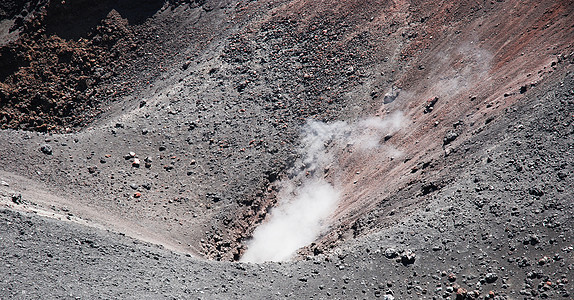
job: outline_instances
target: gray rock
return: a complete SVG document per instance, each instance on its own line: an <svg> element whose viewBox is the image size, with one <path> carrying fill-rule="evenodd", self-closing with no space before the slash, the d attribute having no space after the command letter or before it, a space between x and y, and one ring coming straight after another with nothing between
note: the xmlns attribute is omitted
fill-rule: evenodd
<svg viewBox="0 0 574 300"><path fill-rule="evenodd" d="M385 104L391 103L394 101L395 101L399 94L400 90L399 88L393 87L384 95L383 102Z"/></svg>

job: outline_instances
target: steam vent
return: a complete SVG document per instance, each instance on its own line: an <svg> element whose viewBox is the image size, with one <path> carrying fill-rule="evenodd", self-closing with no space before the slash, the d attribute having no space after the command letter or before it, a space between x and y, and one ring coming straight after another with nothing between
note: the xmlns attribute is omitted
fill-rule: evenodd
<svg viewBox="0 0 574 300"><path fill-rule="evenodd" d="M0 299L539 299L574 299L574 1L463 0L459 1L300 0L1 0L0 9Z"/></svg>

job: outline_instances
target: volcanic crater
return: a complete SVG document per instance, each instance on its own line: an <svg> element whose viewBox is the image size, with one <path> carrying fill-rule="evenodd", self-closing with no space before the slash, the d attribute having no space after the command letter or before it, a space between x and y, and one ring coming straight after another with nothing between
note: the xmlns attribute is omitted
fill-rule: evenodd
<svg viewBox="0 0 574 300"><path fill-rule="evenodd" d="M160 1L8 0L0 4L0 172L1 231L0 298L183 298L269 298L498 299L571 298L573 270L574 102L574 3L570 1L435 1L181 0ZM280 259L267 259L283 249L288 255ZM262 253L245 255L260 246Z"/></svg>

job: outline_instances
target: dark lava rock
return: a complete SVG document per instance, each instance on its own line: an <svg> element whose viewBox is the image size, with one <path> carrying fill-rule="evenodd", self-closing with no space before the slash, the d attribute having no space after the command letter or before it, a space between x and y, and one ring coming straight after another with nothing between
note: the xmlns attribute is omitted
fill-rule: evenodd
<svg viewBox="0 0 574 300"><path fill-rule="evenodd" d="M387 248L384 253L385 257L389 259L390 259L394 258L398 256L398 253L396 249L392 248Z"/></svg>
<svg viewBox="0 0 574 300"><path fill-rule="evenodd" d="M88 167L87 168L89 173L92 174L96 172L97 170L97 166L90 166Z"/></svg>
<svg viewBox="0 0 574 300"><path fill-rule="evenodd" d="M535 196L540 197L544 195L544 191L541 188L537 187L533 187L529 189L529 194Z"/></svg>
<svg viewBox="0 0 574 300"><path fill-rule="evenodd" d="M493 273L487 273L485 277L485 281L488 283L492 283L496 281L498 278L497 274Z"/></svg>
<svg viewBox="0 0 574 300"><path fill-rule="evenodd" d="M535 245L539 243L540 243L540 237L538 235L534 234L533 234L529 236L528 240L531 245Z"/></svg>
<svg viewBox="0 0 574 300"><path fill-rule="evenodd" d="M410 250L407 250L403 252L401 256L401 262L403 265L407 265L412 264L415 262L416 258L416 254Z"/></svg>
<svg viewBox="0 0 574 300"><path fill-rule="evenodd" d="M22 195L20 194L13 194L11 198L12 202L18 205L22 204L23 203L22 199Z"/></svg>
<svg viewBox="0 0 574 300"><path fill-rule="evenodd" d="M439 189L439 188L435 183L429 182L431 183L425 183L421 188L421 192L423 196L431 193Z"/></svg>
<svg viewBox="0 0 574 300"><path fill-rule="evenodd" d="M41 152L47 155L52 155L53 151L51 145L47 144L45 144L41 146L40 149Z"/></svg>
<svg viewBox="0 0 574 300"><path fill-rule="evenodd" d="M434 106L437 102L438 101L438 97L435 97L428 100L427 99L427 103L425 107L424 113L426 114L432 112L434 108Z"/></svg>

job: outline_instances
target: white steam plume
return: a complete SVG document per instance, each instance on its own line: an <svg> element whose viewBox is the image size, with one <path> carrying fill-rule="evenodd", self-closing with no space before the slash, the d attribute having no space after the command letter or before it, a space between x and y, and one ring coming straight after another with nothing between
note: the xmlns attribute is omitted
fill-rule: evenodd
<svg viewBox="0 0 574 300"><path fill-rule="evenodd" d="M309 181L297 189L292 197L272 211L270 221L262 225L255 231L247 252L242 256L242 261L254 262L273 261L282 261L289 260L298 249L312 243L322 231L323 227L322 221L330 215L336 207L340 194L329 184L323 180Z"/></svg>
<svg viewBox="0 0 574 300"><path fill-rule="evenodd" d="M334 161L333 152L340 150L351 143L361 150L371 150L379 147L382 138L399 130L404 122L404 116L400 112L391 115L384 119L378 118L370 118L353 123L349 123L340 121L329 124L316 121L308 121L305 127L302 140L301 157L296 163L291 179L279 182L278 206L271 211L268 221L257 228L247 245L247 249L240 261L249 262L284 261L291 259L298 249L315 241L320 234L324 232L328 225L325 221L336 209L340 198L340 193L337 188L325 180L323 172L315 172L322 170Z"/></svg>

